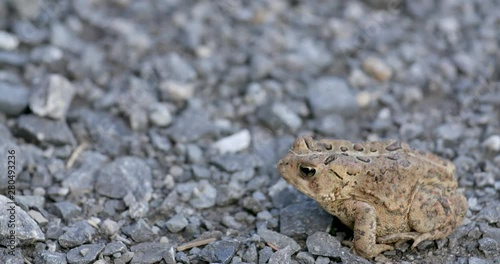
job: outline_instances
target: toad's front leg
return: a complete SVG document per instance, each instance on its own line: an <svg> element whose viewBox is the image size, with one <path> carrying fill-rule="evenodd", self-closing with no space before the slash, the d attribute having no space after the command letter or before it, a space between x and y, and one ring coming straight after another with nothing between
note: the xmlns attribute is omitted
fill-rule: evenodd
<svg viewBox="0 0 500 264"><path fill-rule="evenodd" d="M381 252L393 249L393 247L389 245L376 243L376 236L377 220L375 208L367 203L358 201L348 201L343 204L350 213L351 219L354 223L353 229L354 233L354 237L353 239L355 252L359 255L368 258L372 258L380 254Z"/></svg>

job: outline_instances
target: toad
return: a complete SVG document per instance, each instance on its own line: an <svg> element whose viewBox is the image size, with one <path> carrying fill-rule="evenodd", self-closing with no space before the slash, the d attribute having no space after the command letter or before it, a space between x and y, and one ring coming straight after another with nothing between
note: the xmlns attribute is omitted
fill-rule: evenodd
<svg viewBox="0 0 500 264"><path fill-rule="evenodd" d="M314 140L309 137L297 138L288 154L278 162L279 173L286 181L300 191L318 202L320 206L353 230L353 245L355 253L366 258L372 258L384 251L393 249L393 244L413 240L412 249L425 240L434 240L446 237L463 222L468 207L466 198L457 191L457 182L455 178L455 166L451 162L432 154L411 149L407 144L392 140L388 141L359 143L342 140Z"/></svg>

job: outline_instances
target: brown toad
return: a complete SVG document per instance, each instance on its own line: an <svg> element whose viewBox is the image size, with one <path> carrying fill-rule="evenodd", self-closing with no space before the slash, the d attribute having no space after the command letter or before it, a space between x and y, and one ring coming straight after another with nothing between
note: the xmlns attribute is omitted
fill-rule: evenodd
<svg viewBox="0 0 500 264"><path fill-rule="evenodd" d="M465 197L457 192L457 182L454 175L455 168L452 163L433 155L413 150L406 144L395 141L371 142L354 144L348 141L338 140L322 140L316 141L309 137L304 137L296 140L288 155L279 161L278 168L281 175L286 181L305 194L318 202L322 208L339 218L342 222L354 230L353 244L356 253L366 258L372 258L384 251L393 249L392 243L413 240L413 248L423 241L444 238L460 225L467 211L467 203Z"/></svg>

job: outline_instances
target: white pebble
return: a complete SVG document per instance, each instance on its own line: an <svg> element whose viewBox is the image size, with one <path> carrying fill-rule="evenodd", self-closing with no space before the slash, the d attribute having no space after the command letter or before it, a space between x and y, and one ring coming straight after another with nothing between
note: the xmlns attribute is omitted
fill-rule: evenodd
<svg viewBox="0 0 500 264"><path fill-rule="evenodd" d="M492 135L485 140L482 145L487 148L491 150L496 152L500 151L500 135Z"/></svg>
<svg viewBox="0 0 500 264"><path fill-rule="evenodd" d="M152 105L150 110L149 117L149 118L153 124L159 127L163 127L167 126L171 123L173 119L171 114L166 104L165 104L160 103Z"/></svg>
<svg viewBox="0 0 500 264"><path fill-rule="evenodd" d="M250 145L251 141L251 137L250 132L246 129L229 136L221 139L214 143L213 146L216 149L221 153L233 153L241 151L247 149Z"/></svg>
<svg viewBox="0 0 500 264"><path fill-rule="evenodd" d="M19 45L19 41L17 37L16 36L4 31L0 31L0 49L9 50L15 50Z"/></svg>

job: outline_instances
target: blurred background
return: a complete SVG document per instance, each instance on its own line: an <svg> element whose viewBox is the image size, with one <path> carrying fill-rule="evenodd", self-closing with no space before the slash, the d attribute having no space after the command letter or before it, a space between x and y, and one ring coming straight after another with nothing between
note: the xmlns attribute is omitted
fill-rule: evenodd
<svg viewBox="0 0 500 264"><path fill-rule="evenodd" d="M360 0L342 1L308 0L243 1L231 0L73 0L0 0L0 175L7 175L7 150L16 150L16 196L19 227L15 256L9 256L7 248L0 246L0 263L129 263L292 263L367 262L334 242L326 252L346 251L346 255L312 254L305 242L320 243L312 233L331 230L332 239L350 238L349 230L337 224L313 202L289 186L277 175L276 162L287 152L295 138L300 135L356 141L400 139L421 150L430 151L455 162L459 185L468 199L469 211L463 225L447 239L425 243L416 250L408 249L409 244L384 255L394 262L431 263L491 263L500 257L500 125L500 2L496 0ZM8 229L1 225L0 245L7 246ZM8 195L8 177L1 177L0 194ZM204 241L203 246L177 247L196 239ZM0 199L0 209L8 205ZM0 214L0 224L8 217Z"/></svg>

